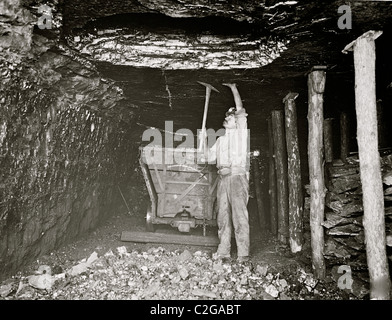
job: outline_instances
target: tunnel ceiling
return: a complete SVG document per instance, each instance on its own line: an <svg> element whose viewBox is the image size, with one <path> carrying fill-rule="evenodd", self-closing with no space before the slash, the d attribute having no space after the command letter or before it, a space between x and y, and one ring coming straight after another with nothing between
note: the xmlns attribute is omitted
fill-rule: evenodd
<svg viewBox="0 0 392 320"><path fill-rule="evenodd" d="M333 66L341 57L341 51L345 44L369 29L384 28L391 25L392 14L389 3L357 1L256 1L252 0L242 1L168 0L162 1L150 0L128 1L115 0L111 1L98 0L90 1L68 0L63 2L63 22L64 36L70 46L96 61L104 61L119 65L144 66L168 69L195 69L202 68L211 69L258 68L268 65L281 56L279 63L285 68L284 73L277 71L276 76L295 74L309 68L309 65L323 64ZM349 4L352 10L353 30L340 30L337 26L337 21L340 16L336 10L343 4Z"/></svg>
<svg viewBox="0 0 392 320"><path fill-rule="evenodd" d="M244 102L258 116L249 120L255 125L264 120L269 110L282 105L282 99L290 90L299 92L299 105L305 116L306 84L305 75L312 66L322 65L327 66L328 78L328 88L340 89L344 86L353 88L353 54L342 54L342 49L350 42L368 30L383 30L384 34L377 41L383 53L391 40L392 12L390 2L374 1L276 1L264 1L154 0L89 0L56 0L53 4L56 28L52 30L34 30L52 38L59 37L61 46L77 53L95 65L104 76L113 79L123 90L130 104L142 108L140 123L162 127L162 110L167 119L177 120L179 127L197 128L201 119L204 96L204 88L197 84L198 80L214 84L220 90L225 90L220 84L224 81L234 81L239 84ZM232 101L229 94L212 97L208 126L216 127L221 125L221 116ZM349 5L352 12L352 29L338 29L337 22L340 16L337 9L342 5ZM40 2L36 1L24 0L25 5L36 11ZM337 96L332 103L341 107L347 105L347 101ZM392 69L390 63L381 67L387 72ZM391 60L385 55L385 61Z"/></svg>
<svg viewBox="0 0 392 320"><path fill-rule="evenodd" d="M37 10L40 4L50 4L55 15L56 27L52 32L56 34L60 30L62 38L70 48L76 49L90 59L119 65L144 66L168 69L212 69L259 68L277 62L276 72L269 74L279 77L295 76L307 70L309 66L322 64L332 66L342 59L341 48L367 30L391 28L392 22L391 6L389 2L377 1L344 1L340 0L328 1L291 0L285 1L272 0L258 1L252 0L234 1L186 0L181 1L173 0L115 0L111 1L99 0L58 0L44 1L20 0L38 16ZM337 11L341 5L349 5L351 9L353 25L351 30L337 28L337 21L342 14Z"/></svg>

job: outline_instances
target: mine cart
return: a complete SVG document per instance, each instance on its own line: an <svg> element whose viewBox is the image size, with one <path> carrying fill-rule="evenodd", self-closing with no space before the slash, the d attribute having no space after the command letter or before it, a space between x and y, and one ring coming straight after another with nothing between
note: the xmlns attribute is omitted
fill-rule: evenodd
<svg viewBox="0 0 392 320"><path fill-rule="evenodd" d="M146 227L148 231L154 231L154 225L161 224L166 224L176 228L181 232L188 232L193 228L199 226L203 226L203 235L205 235L207 225L216 226L216 215L215 206L216 202L217 176L216 166L204 163L198 163L197 158L197 150L192 148L174 148L150 147L146 146L140 148L141 153L139 159L140 164L151 201L151 204L148 206L146 218Z"/></svg>

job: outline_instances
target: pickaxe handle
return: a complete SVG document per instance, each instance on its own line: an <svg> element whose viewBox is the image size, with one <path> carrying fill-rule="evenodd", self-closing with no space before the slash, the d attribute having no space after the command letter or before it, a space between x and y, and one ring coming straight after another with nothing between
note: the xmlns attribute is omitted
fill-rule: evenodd
<svg viewBox="0 0 392 320"><path fill-rule="evenodd" d="M204 149L205 154L207 150L207 146L205 143L206 126L206 122L208 110L208 107L211 93L211 89L208 87L206 87L206 94L204 110L202 124L202 135L199 148L199 151L203 150L203 146L204 148Z"/></svg>
<svg viewBox="0 0 392 320"><path fill-rule="evenodd" d="M202 125L202 129L205 130L206 126L206 122L208 110L208 108L211 92L211 88L207 87L206 88L206 94L204 110Z"/></svg>
<svg viewBox="0 0 392 320"><path fill-rule="evenodd" d="M207 145L205 144L206 124L208 109L209 102L211 93L211 90L213 90L217 92L219 92L218 90L209 84L202 82L198 81L198 82L206 87L206 94L204 110L202 124L202 135L199 147L199 151L201 151L203 148L204 146L204 152L206 155L207 151Z"/></svg>

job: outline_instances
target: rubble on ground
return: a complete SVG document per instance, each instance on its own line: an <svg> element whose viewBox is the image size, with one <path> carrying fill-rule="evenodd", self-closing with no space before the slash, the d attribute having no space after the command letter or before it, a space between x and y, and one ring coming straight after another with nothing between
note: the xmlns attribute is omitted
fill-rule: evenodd
<svg viewBox="0 0 392 320"><path fill-rule="evenodd" d="M144 300L152 299L161 300L194 300L201 299L240 300L276 300L333 299L358 299L346 290L340 290L331 276L324 281L318 281L309 273L297 265L287 266L279 273L274 267L260 263L248 262L240 263L235 260L227 262L213 260L209 251L168 250L161 247L154 247L147 250L129 250L123 246L99 256L95 251L74 265L64 269L58 266L40 266L34 275L14 277L0 284L0 299L7 300Z"/></svg>

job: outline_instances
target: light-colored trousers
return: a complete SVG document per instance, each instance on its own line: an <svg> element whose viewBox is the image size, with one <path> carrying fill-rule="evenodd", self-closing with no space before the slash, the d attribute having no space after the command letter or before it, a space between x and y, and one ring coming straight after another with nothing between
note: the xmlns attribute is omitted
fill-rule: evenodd
<svg viewBox="0 0 392 320"><path fill-rule="evenodd" d="M249 246L250 242L249 227L249 217L247 207L249 196L249 182L245 174L233 175L229 174L224 176L220 175L217 188L217 205L218 213L217 217L218 235L220 241L217 252L220 256L230 256L232 231L234 231L235 238L237 246L237 253L238 257L243 256L249 256Z"/></svg>

